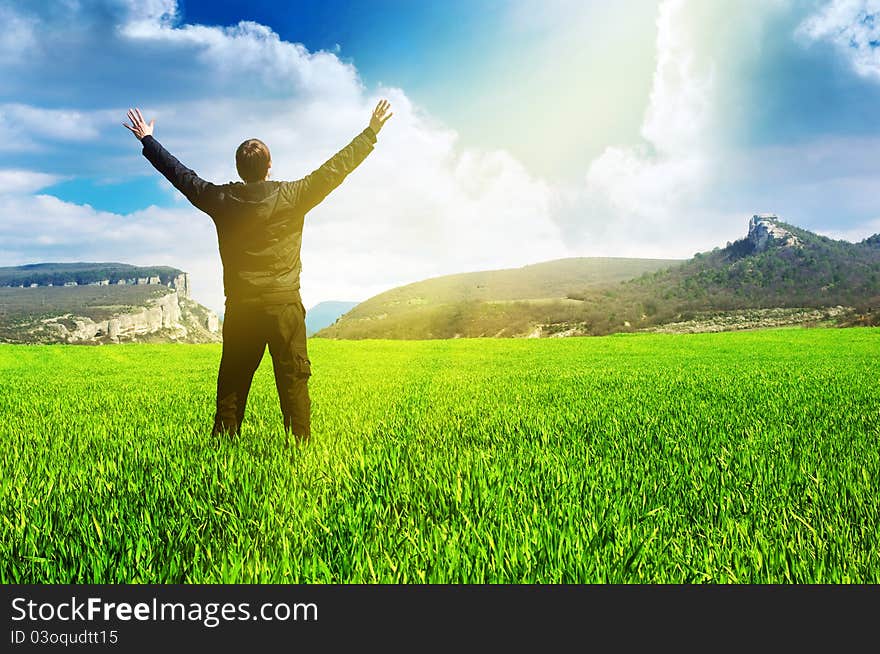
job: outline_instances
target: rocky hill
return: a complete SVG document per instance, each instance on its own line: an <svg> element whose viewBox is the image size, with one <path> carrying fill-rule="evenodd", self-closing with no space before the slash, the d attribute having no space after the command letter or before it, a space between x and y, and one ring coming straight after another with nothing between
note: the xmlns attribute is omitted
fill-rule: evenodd
<svg viewBox="0 0 880 654"><path fill-rule="evenodd" d="M139 267L115 263L92 263L58 264L52 263L0 268L0 343L56 343L89 344L132 342L215 342L220 340L219 321L217 315L191 298L188 273L170 267Z"/></svg>
<svg viewBox="0 0 880 654"><path fill-rule="evenodd" d="M686 331L713 331L787 325L828 325L877 324L880 318L880 234L856 243L834 240L788 224L770 213L751 216L745 238L683 261L573 259L527 267L513 271L492 271L430 280L390 290L364 302L317 336L336 338L433 338L493 336L553 336L592 335L645 330ZM603 274L596 268L599 262L619 262ZM504 280L502 293L493 276Z"/></svg>
<svg viewBox="0 0 880 654"><path fill-rule="evenodd" d="M858 243L836 240L816 234L787 223L772 215L756 215L750 220L748 233L745 238L697 256L677 267L630 281L617 290L620 299L627 302L629 311L638 310L639 305L659 323L695 311L741 310L783 308L805 308L850 307L857 310L872 311L880 302L880 250L875 236Z"/></svg>

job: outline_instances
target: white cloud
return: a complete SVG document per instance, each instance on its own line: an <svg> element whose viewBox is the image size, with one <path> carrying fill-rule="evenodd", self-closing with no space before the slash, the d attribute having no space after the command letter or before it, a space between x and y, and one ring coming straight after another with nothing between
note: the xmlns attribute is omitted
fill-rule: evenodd
<svg viewBox="0 0 880 654"><path fill-rule="evenodd" d="M23 170L9 169L0 169L0 198L4 195L14 195L27 194L54 184L61 179L57 176L39 172Z"/></svg>
<svg viewBox="0 0 880 654"><path fill-rule="evenodd" d="M832 44L848 58L854 70L864 77L880 80L880 0L831 0L821 9L804 20L798 31L801 37L813 41L826 41Z"/></svg>
<svg viewBox="0 0 880 654"><path fill-rule="evenodd" d="M714 69L711 63L701 62L701 56L686 26L686 15L690 4L685 0L666 0L659 8L657 23L657 62L648 106L641 134L646 141L654 146L658 155L667 159L689 157L694 153L703 151L711 142L711 116L713 109Z"/></svg>
<svg viewBox="0 0 880 654"><path fill-rule="evenodd" d="M560 208L556 214L568 237L586 245L600 242L603 253L655 256L689 256L698 247L710 247L717 243L719 222L729 222L729 216L694 210L712 176L714 165L719 154L713 132L716 111L714 66L698 48L687 14L692 5L685 0L667 0L659 6L657 25L657 62L641 132L643 143L631 146L610 146L589 166L583 187L570 189L560 196Z"/></svg>
<svg viewBox="0 0 880 654"><path fill-rule="evenodd" d="M26 143L32 145L38 140L47 139L57 141L84 141L94 139L100 135L99 126L112 120L107 111L93 112L59 109L47 109L16 103L0 104L0 126L4 135L14 144ZM7 145L0 140L0 149L8 149Z"/></svg>
<svg viewBox="0 0 880 654"><path fill-rule="evenodd" d="M269 27L245 20L232 27L212 27L200 25L175 26L166 21L156 21L153 17L127 23L120 32L129 39L155 45L160 43L186 51L196 57L197 65L209 71L213 82L222 84L227 79L232 87L247 80L252 87L257 81L262 92L298 93L318 96L339 101L355 99L362 90L355 68L341 61L335 54L321 51L311 53L301 44L284 41Z"/></svg>

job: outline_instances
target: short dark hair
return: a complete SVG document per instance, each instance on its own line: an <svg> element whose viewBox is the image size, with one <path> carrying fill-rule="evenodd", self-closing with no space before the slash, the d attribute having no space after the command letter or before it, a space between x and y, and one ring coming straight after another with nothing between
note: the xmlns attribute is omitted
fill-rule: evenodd
<svg viewBox="0 0 880 654"><path fill-rule="evenodd" d="M239 175L246 182L256 182L264 180L268 172L271 159L270 153L268 147L261 141L257 139L249 139L240 144L236 152L236 167Z"/></svg>

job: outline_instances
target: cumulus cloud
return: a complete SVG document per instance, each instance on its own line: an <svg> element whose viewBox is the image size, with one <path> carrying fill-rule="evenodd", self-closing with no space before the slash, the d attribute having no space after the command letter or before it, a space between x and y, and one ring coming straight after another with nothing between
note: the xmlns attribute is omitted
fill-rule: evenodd
<svg viewBox="0 0 880 654"><path fill-rule="evenodd" d="M321 51L311 53L301 44L284 41L269 27L249 21L243 21L232 27L212 27L200 25L177 26L165 21L157 21L151 17L127 23L121 30L121 34L133 41L181 50L195 58L198 66L211 73L208 78L216 87L223 86L229 89L241 89L243 81L248 80L251 87L258 82L261 93L278 93L288 96L292 91L342 101L354 99L362 90L355 68L339 60L335 54Z"/></svg>
<svg viewBox="0 0 880 654"><path fill-rule="evenodd" d="M850 62L854 70L860 75L880 81L880 0L833 0L805 19L798 30L801 37L813 41L826 41L834 45Z"/></svg>
<svg viewBox="0 0 880 654"><path fill-rule="evenodd" d="M34 148L39 140L62 141L85 141L95 139L100 135L99 126L108 124L112 117L106 112L85 112L74 110L48 109L16 103L0 104L0 128L9 135L15 149L15 144L26 144ZM0 140L0 149L11 147Z"/></svg>
<svg viewBox="0 0 880 654"><path fill-rule="evenodd" d="M687 256L693 253L694 238L675 247L674 241L683 229L692 232L699 231L698 242L702 245L717 237L717 224L707 221L705 213L695 214L692 209L710 179L717 151L713 130L716 107L714 65L700 50L686 19L693 4L683 0L667 0L659 6L656 43L657 61L650 95L641 130L642 142L631 146L610 146L590 164L582 188L570 189L563 195L557 215L569 237L584 243L601 243L604 249L622 254L664 256ZM669 229L672 224L679 225L675 231Z"/></svg>
<svg viewBox="0 0 880 654"><path fill-rule="evenodd" d="M14 195L27 194L51 185L59 181L59 177L45 173L25 170L5 169L0 169L0 197L7 195L11 196Z"/></svg>

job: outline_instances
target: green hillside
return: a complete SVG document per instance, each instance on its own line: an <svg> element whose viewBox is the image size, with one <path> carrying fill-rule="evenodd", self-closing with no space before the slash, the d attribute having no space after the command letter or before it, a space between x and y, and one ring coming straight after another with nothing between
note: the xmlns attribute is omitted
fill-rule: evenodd
<svg viewBox="0 0 880 654"><path fill-rule="evenodd" d="M390 290L364 302L318 335L333 338L437 338L499 336L595 335L651 329L673 322L687 332L793 324L877 324L880 313L880 234L856 243L834 240L785 223L774 216L755 216L750 223L748 237L685 261L624 259L567 259L510 270L480 272L436 278ZM703 328L683 324L696 320ZM844 309L814 311L839 306Z"/></svg>
<svg viewBox="0 0 880 654"><path fill-rule="evenodd" d="M581 303L568 297L573 289L602 287L678 264L680 260L664 259L593 258L571 258L525 266L521 268L464 273L433 278L393 289L362 302L331 326L319 332L317 336L335 338L449 338L459 336L517 336L548 316L561 320L569 319Z"/></svg>

